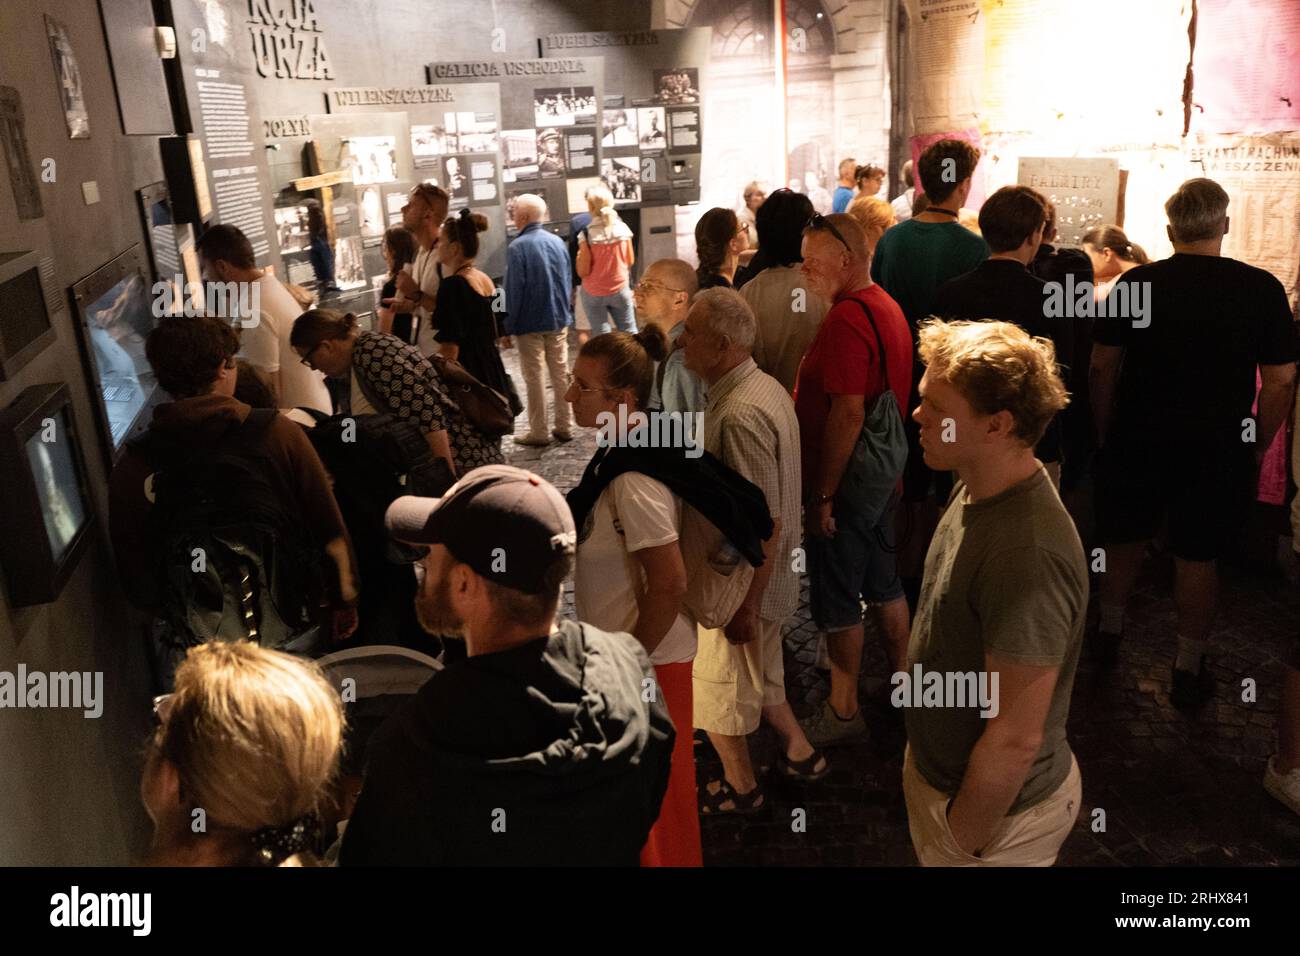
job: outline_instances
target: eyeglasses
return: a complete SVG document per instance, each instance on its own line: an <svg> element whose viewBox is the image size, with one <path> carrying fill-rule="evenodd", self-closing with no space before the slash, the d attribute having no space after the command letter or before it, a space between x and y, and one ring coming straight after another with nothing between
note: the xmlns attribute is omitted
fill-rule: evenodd
<svg viewBox="0 0 1300 956"><path fill-rule="evenodd" d="M324 343L324 341L320 342L301 357L300 362L314 371L317 370L312 361L312 356Z"/></svg>
<svg viewBox="0 0 1300 956"><path fill-rule="evenodd" d="M566 388L572 388L576 386L580 393L586 394L593 393L605 393L611 390L607 388L595 388L586 386L580 383L571 372L566 375Z"/></svg>
<svg viewBox="0 0 1300 956"><path fill-rule="evenodd" d="M684 293L686 290L669 287L658 282L652 279L643 278L634 288L634 292L639 292L643 294L652 294L657 291L677 293Z"/></svg>
<svg viewBox="0 0 1300 956"><path fill-rule="evenodd" d="M843 236L828 218L820 214L814 214L807 224L806 229L817 231L825 230L830 232L845 248L851 257L853 253L851 248Z"/></svg>

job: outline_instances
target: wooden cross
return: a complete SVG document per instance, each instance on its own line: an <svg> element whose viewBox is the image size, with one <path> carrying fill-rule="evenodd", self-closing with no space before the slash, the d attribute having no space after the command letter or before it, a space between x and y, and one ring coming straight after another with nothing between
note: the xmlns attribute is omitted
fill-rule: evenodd
<svg viewBox="0 0 1300 956"><path fill-rule="evenodd" d="M290 181L291 185L300 192L317 192L322 205L330 248L334 247L336 235L332 208L334 191L333 187L352 182L352 174L350 170L324 170L320 155L319 143L312 139L303 146L303 156L304 168L310 175Z"/></svg>

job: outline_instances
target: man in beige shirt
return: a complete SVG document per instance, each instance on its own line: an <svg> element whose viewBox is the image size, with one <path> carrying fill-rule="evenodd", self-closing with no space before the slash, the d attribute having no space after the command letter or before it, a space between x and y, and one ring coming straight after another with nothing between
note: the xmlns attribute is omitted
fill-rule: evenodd
<svg viewBox="0 0 1300 956"><path fill-rule="evenodd" d="M801 271L801 243L803 230L813 215L812 204L805 195L780 189L771 195L756 214L759 249L750 268L759 269L739 290L756 318L756 334L752 356L759 368L776 379L789 393L793 394L800 364L829 308L829 302L809 288Z"/></svg>

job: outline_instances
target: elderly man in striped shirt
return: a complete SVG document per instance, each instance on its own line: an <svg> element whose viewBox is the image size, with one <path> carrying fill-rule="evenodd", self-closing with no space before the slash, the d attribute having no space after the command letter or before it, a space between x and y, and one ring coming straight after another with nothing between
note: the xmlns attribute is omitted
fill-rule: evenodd
<svg viewBox="0 0 1300 956"><path fill-rule="evenodd" d="M702 796L703 813L745 813L762 809L765 798L755 776L746 738L765 716L784 742L778 770L791 779L818 780L829 772L826 760L808 741L785 697L781 628L798 603L798 581L791 552L800 542L801 502L799 428L792 401L781 384L758 368L751 356L756 330L755 318L744 298L730 289L715 288L698 294L679 340L686 366L707 384L707 403L704 413L705 449L764 491L775 527L764 547L766 560L756 571L749 593L729 624L721 630L701 630L694 670L695 726L707 732L722 761L725 778L708 783Z"/></svg>

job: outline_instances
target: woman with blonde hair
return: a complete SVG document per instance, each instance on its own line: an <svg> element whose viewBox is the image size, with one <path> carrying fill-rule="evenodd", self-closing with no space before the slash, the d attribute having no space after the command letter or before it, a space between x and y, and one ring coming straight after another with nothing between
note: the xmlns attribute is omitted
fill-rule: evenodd
<svg viewBox="0 0 1300 956"><path fill-rule="evenodd" d="M633 333L637 331L634 302L629 284L629 273L635 262L632 231L614 209L612 193L604 186L598 185L587 190L586 199L592 222L580 232L575 269L581 280L580 290L584 310L594 336L610 331L610 318L619 330Z"/></svg>
<svg viewBox="0 0 1300 956"><path fill-rule="evenodd" d="M847 212L862 225L867 236L868 251L874 252L877 243L885 231L896 224L895 210L889 202L870 195L859 195L849 205Z"/></svg>
<svg viewBox="0 0 1300 956"><path fill-rule="evenodd" d="M344 717L340 697L311 662L243 641L209 643L192 648L175 673L175 691L154 702L159 725L150 742L140 795L154 827L153 843L144 863L163 866L282 866L313 862L323 815L330 808L344 731Z"/></svg>

